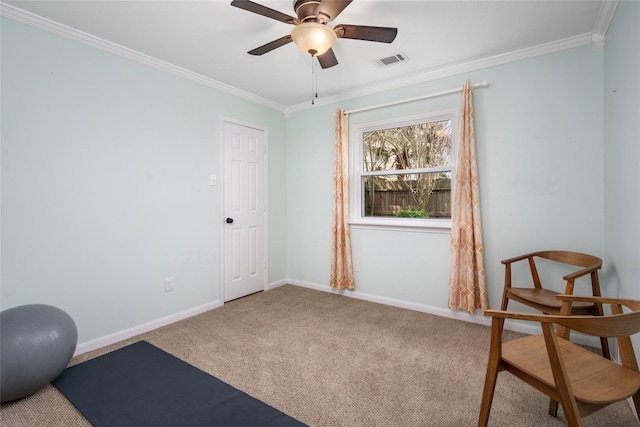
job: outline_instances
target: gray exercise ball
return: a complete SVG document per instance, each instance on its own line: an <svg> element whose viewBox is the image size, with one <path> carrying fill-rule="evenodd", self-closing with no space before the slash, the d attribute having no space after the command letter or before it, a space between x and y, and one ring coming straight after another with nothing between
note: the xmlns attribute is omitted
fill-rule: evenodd
<svg viewBox="0 0 640 427"><path fill-rule="evenodd" d="M72 318L63 310L49 305L31 304L11 308L0 312L0 394L1 402L16 400L36 392L58 376L65 368L75 351L77 343L77 328Z"/></svg>

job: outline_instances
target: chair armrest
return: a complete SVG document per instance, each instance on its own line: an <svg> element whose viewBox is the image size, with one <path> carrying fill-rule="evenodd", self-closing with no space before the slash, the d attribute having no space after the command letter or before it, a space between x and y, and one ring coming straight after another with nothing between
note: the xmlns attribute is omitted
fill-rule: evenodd
<svg viewBox="0 0 640 427"><path fill-rule="evenodd" d="M558 298L565 300L582 300L596 302L604 304L612 304L613 315L598 316L588 315L554 315L521 313L487 309L483 311L484 315L492 317L493 326L498 319L510 319L539 322L543 324L553 323L585 334L600 337L619 337L629 336L640 332L640 301L614 298L590 297L567 295L558 295ZM623 314L621 305L630 308L632 312Z"/></svg>
<svg viewBox="0 0 640 427"><path fill-rule="evenodd" d="M506 265L507 264L511 264L511 263L519 261L530 258L536 255L534 254L536 253L530 253L528 254L522 255L511 258L510 259L502 260L501 263Z"/></svg>
<svg viewBox="0 0 640 427"><path fill-rule="evenodd" d="M552 317L554 319L560 317L566 317L564 316L553 316L542 314L535 314L515 312L511 312L499 310L488 309L483 311L483 315L495 318L499 318L520 320L553 323Z"/></svg>
<svg viewBox="0 0 640 427"><path fill-rule="evenodd" d="M566 275L562 278L566 281L570 280L574 280L578 278L591 273L594 271L596 271L601 268L601 265L596 264L591 266L590 266L577 271Z"/></svg>
<svg viewBox="0 0 640 427"><path fill-rule="evenodd" d="M614 305L616 304L624 306L634 311L640 310L640 301L634 300L614 298L587 296L569 295L560 294L555 297L560 300L567 301L594 302L592 303L609 304Z"/></svg>
<svg viewBox="0 0 640 427"><path fill-rule="evenodd" d="M571 316L557 315L535 314L502 311L488 309L483 312L485 316L489 316L493 318L492 323L498 319L509 319L538 322L541 324L555 324L590 335L596 336L616 336L618 335L606 333L592 323L604 320L610 320L603 317L587 315ZM567 340L569 337L562 334L558 334ZM640 301L638 301L639 305L640 308Z"/></svg>

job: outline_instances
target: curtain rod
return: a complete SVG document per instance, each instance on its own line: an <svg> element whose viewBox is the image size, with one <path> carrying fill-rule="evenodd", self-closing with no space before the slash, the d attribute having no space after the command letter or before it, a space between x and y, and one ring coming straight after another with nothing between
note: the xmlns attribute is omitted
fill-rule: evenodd
<svg viewBox="0 0 640 427"><path fill-rule="evenodd" d="M344 114L350 114L365 111L396 105L430 98L436 97L453 93L460 92L463 90L463 86L458 88L456 88L433 93L410 98L376 105L349 110L344 112ZM471 85L474 88L489 87L489 83L486 80L479 83Z"/></svg>

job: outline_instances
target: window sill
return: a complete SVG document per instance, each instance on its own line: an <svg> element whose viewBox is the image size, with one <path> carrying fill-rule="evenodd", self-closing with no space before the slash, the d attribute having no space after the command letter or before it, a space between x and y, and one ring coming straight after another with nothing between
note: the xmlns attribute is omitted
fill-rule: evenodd
<svg viewBox="0 0 640 427"><path fill-rule="evenodd" d="M438 233L449 234L451 231L451 220L449 219L424 221L425 220L413 220L409 219L405 220L400 220L394 219L389 221L382 220L364 221L353 221L349 223L351 229L360 229L379 230L390 231L413 232Z"/></svg>

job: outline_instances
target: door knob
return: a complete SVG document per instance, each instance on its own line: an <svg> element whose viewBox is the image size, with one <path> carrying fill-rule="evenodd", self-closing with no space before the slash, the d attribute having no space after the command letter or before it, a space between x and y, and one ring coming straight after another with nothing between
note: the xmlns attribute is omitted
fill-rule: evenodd
<svg viewBox="0 0 640 427"><path fill-rule="evenodd" d="M233 223L233 219L231 218L226 218L226 222L227 224L231 224Z"/></svg>

